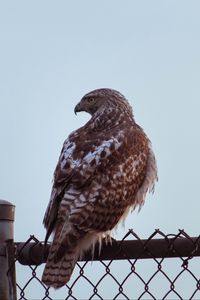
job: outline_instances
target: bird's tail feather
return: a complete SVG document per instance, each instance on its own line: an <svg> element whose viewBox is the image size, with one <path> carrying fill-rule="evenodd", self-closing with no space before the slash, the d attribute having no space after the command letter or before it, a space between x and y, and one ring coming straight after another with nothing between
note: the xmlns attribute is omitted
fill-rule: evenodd
<svg viewBox="0 0 200 300"><path fill-rule="evenodd" d="M56 289L61 287L65 285L70 279L72 273L74 269L76 263L78 259L79 253L77 247L75 248L65 252L64 256L62 256L62 258L55 262L55 260L54 255L50 254L47 260L47 262L43 273L42 280L47 286L52 287Z"/></svg>
<svg viewBox="0 0 200 300"><path fill-rule="evenodd" d="M74 227L61 223L57 227L47 260L45 268L43 273L42 280L47 286L51 287L58 288L64 285L69 281L74 268L80 254L80 248L77 246L82 236L82 234Z"/></svg>

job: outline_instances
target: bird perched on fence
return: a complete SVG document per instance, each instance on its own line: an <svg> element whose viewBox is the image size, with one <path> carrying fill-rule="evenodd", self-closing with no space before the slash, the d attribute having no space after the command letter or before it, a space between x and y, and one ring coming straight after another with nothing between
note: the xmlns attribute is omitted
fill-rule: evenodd
<svg viewBox="0 0 200 300"><path fill-rule="evenodd" d="M110 235L111 231L125 218L129 210L143 205L147 191L152 191L157 177L157 170L155 158L148 138L140 126L136 124L131 107L125 97L117 91L112 89L103 88L88 92L75 107L75 113L82 111L91 114L91 119L82 127L71 133L64 143L54 174L54 180L51 197L44 218L44 225L47 230L46 241L53 232L53 239L45 268L43 273L42 280L49 287L59 288L68 282L79 257L97 242Z"/></svg>

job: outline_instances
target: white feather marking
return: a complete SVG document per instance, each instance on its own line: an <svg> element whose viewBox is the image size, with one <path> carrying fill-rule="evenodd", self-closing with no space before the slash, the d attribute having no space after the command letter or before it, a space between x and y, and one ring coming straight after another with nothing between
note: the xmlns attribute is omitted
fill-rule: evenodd
<svg viewBox="0 0 200 300"><path fill-rule="evenodd" d="M105 241L106 244L112 242L111 233L110 229L109 231L103 232L89 232L79 243L79 249L81 249L79 256L79 257L83 257L83 255L87 250L91 249L92 257L94 256L94 252L96 243L98 242L99 249L99 253L100 255L102 245L102 241Z"/></svg>
<svg viewBox="0 0 200 300"><path fill-rule="evenodd" d="M64 199L67 200L67 199L72 200L73 200L77 197L75 195L69 194L67 191L64 195Z"/></svg>
<svg viewBox="0 0 200 300"><path fill-rule="evenodd" d="M68 139L64 145L64 148L62 156L60 157L60 161L61 169L65 168L65 166L67 162L70 163L71 167L79 166L81 162L81 160L79 159L74 160L72 157L73 155L73 153L76 147L76 144L71 142Z"/></svg>
<svg viewBox="0 0 200 300"><path fill-rule="evenodd" d="M106 157L110 155L110 145L114 143L116 151L120 146L122 144L115 138L105 141L103 141L102 144L97 147L96 147L95 151L91 152L91 151L84 157L84 161L85 160L89 163L94 159L95 159L97 164L98 164L100 159L100 155L104 150L106 153Z"/></svg>
<svg viewBox="0 0 200 300"><path fill-rule="evenodd" d="M86 200L85 196L82 194L81 194L79 198L82 202L85 202Z"/></svg>
<svg viewBox="0 0 200 300"><path fill-rule="evenodd" d="M73 160L72 162L74 166L79 166L81 161L80 159L76 159L78 160Z"/></svg>
<svg viewBox="0 0 200 300"><path fill-rule="evenodd" d="M76 195L80 194L80 191L75 189L72 187L70 187L67 192L69 194L76 194Z"/></svg>
<svg viewBox="0 0 200 300"><path fill-rule="evenodd" d="M96 191L92 194L92 197L96 197L99 196L99 191L98 190Z"/></svg>
<svg viewBox="0 0 200 300"><path fill-rule="evenodd" d="M76 147L75 143L73 143L68 140L66 144L64 145L64 149L63 154L64 152L64 158L66 159L73 154L73 150L74 151Z"/></svg>

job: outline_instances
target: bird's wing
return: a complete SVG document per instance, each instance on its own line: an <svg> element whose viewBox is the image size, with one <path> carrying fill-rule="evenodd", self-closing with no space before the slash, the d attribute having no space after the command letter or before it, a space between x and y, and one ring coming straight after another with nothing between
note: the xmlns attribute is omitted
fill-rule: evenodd
<svg viewBox="0 0 200 300"><path fill-rule="evenodd" d="M53 185L49 203L46 210L44 217L43 222L44 225L47 230L45 241L47 241L49 237L53 230L55 221L56 220L59 204L62 198L65 187L68 185L73 169L72 164L73 166L73 156L72 156L74 148L74 143L70 141L69 137L64 143L54 174Z"/></svg>
<svg viewBox="0 0 200 300"><path fill-rule="evenodd" d="M108 164L109 163L114 164L119 162L120 156L117 150L121 147L122 143L120 138L113 137L108 139L103 140L95 146L96 140L94 142L91 138L90 141L78 140L77 139L75 143L72 138L68 138L64 143L58 163L54 173L54 182L50 199L43 221L44 225L47 229L47 233L45 241L47 241L53 230L57 216L58 208L67 187L72 186L76 189L80 190L85 184L89 184L93 177L92 175L97 171L103 171ZM82 156L79 158L77 153L77 149L82 149Z"/></svg>

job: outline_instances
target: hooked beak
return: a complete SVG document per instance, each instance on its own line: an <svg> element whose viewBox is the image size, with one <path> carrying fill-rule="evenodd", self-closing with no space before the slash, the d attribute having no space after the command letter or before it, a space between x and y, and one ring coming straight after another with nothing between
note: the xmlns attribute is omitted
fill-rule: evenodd
<svg viewBox="0 0 200 300"><path fill-rule="evenodd" d="M75 107L74 109L74 113L77 114L77 112L83 111L82 110L80 101Z"/></svg>

